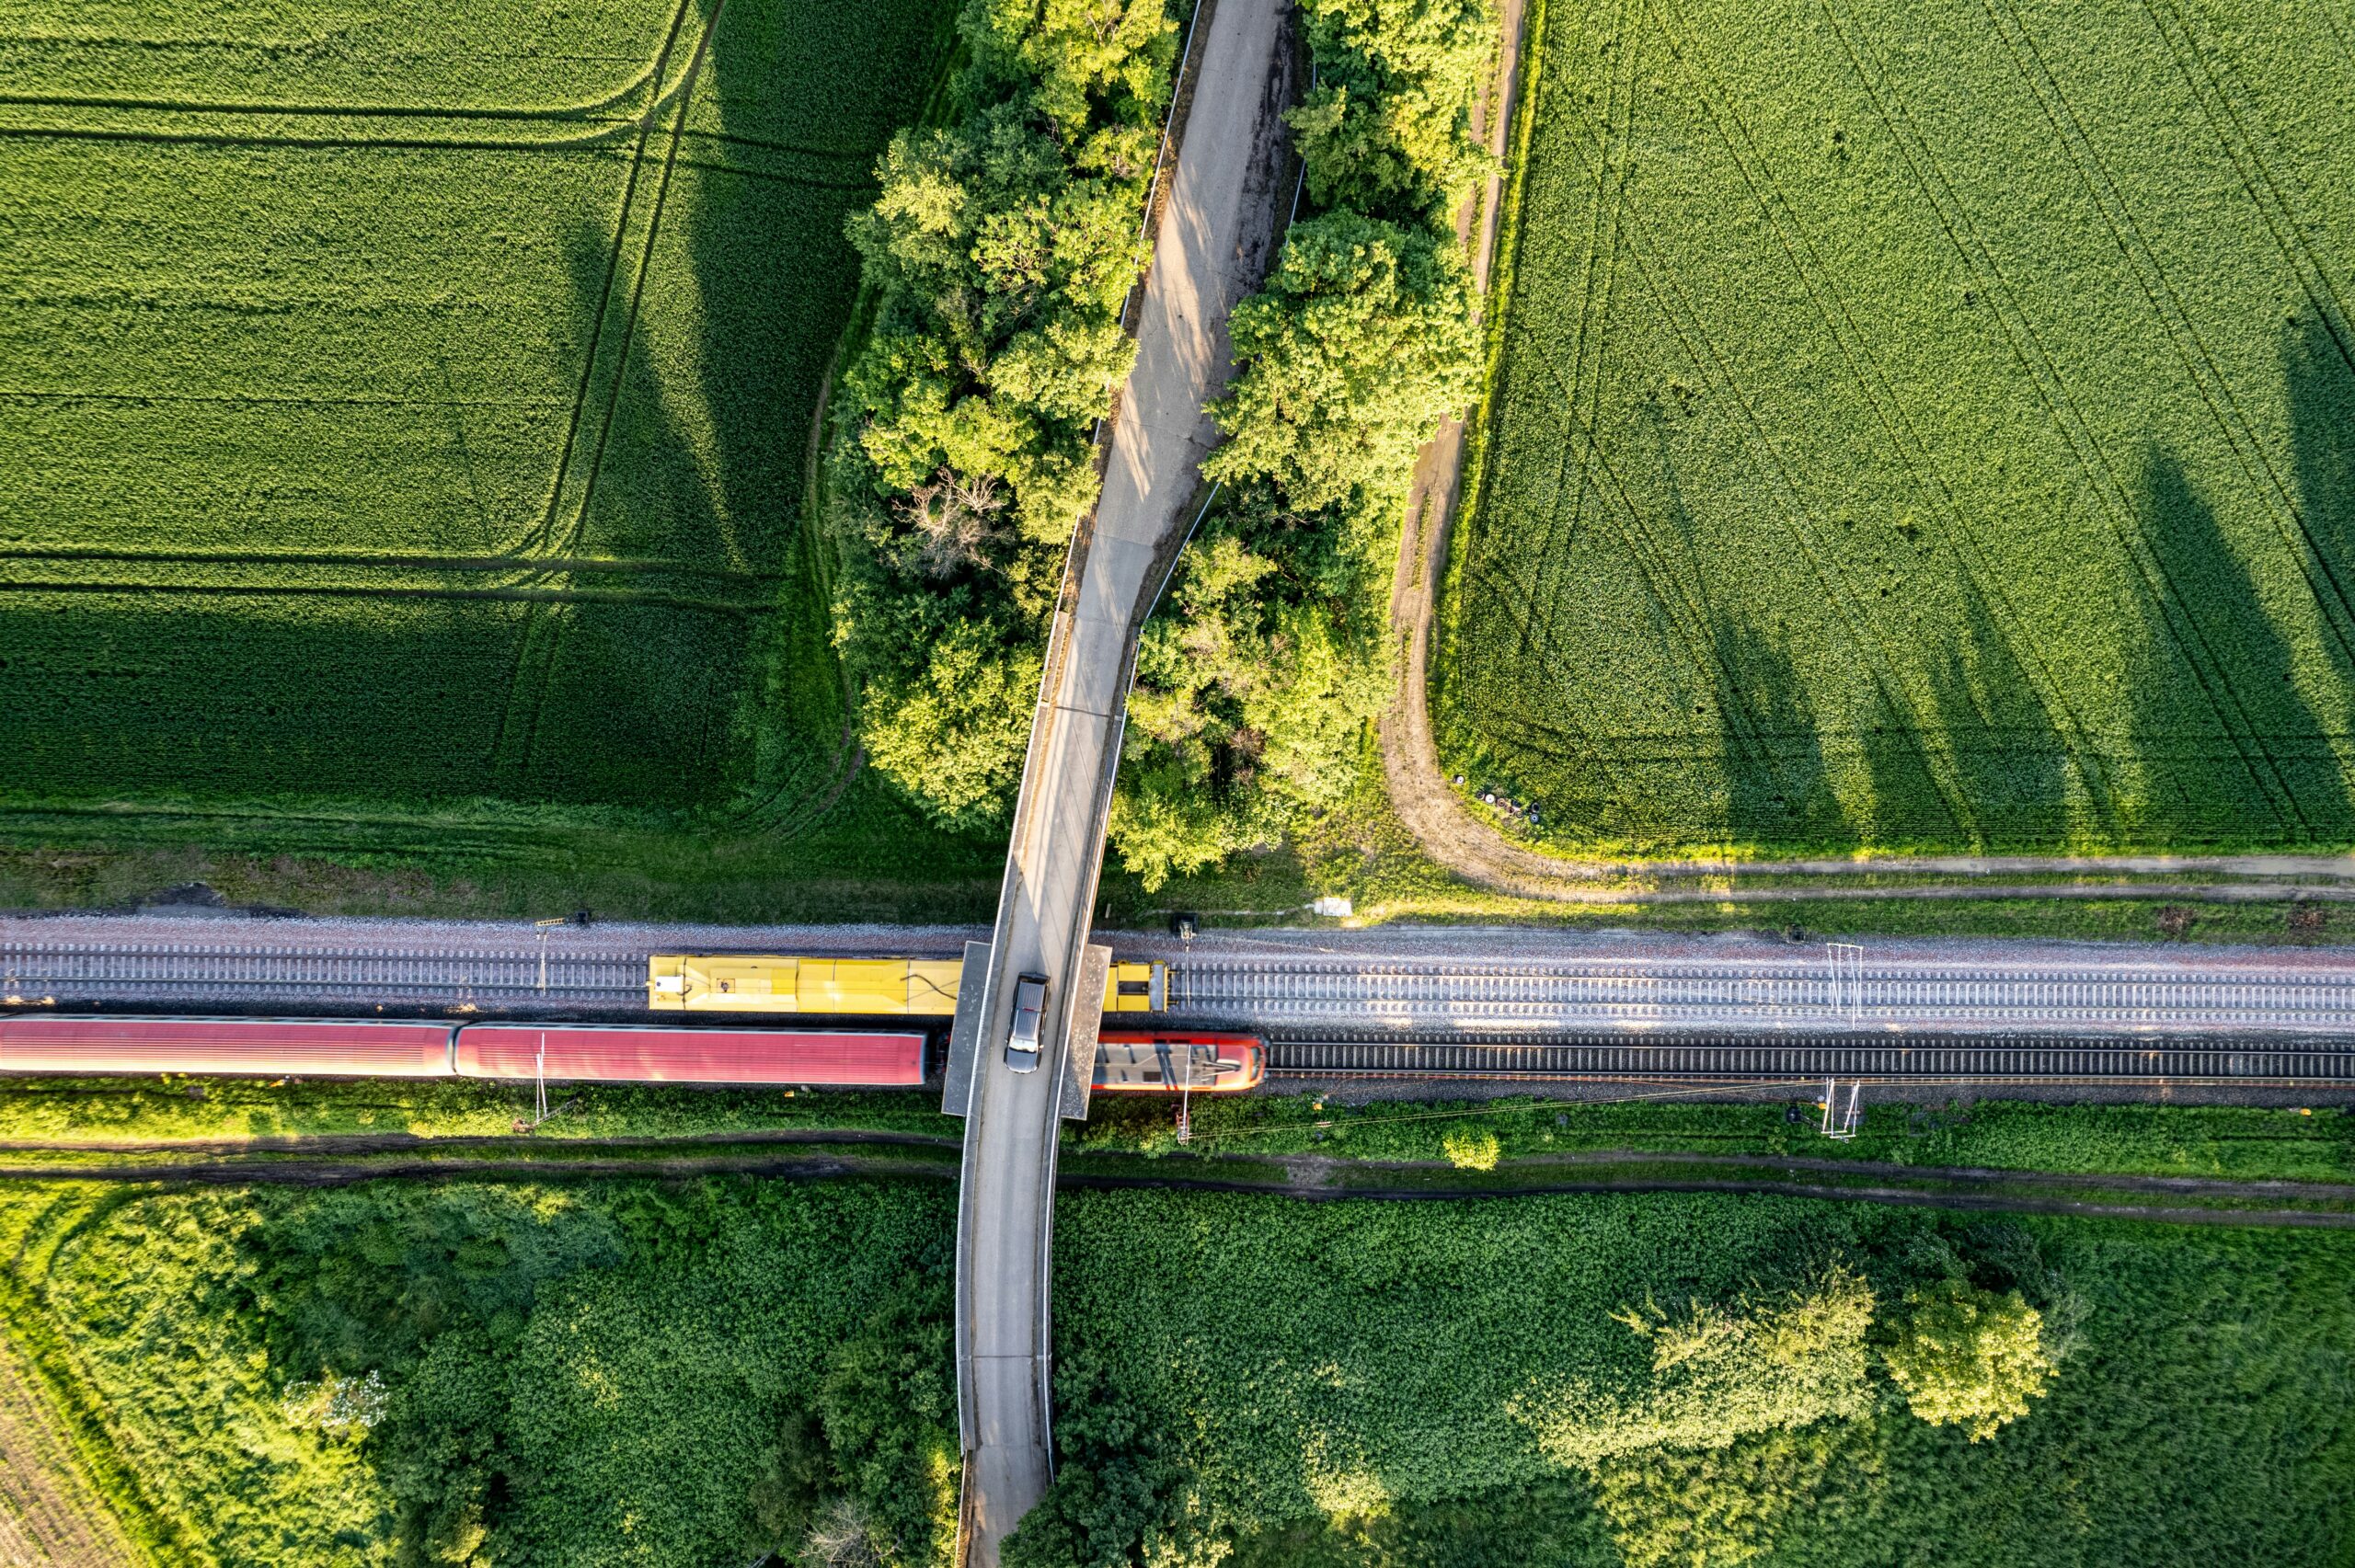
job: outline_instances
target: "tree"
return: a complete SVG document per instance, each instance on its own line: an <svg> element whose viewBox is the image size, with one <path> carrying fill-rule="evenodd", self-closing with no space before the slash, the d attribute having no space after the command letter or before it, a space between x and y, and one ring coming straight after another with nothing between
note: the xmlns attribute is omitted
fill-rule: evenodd
<svg viewBox="0 0 2355 1568"><path fill-rule="evenodd" d="M1497 48L1497 18L1487 0L1306 0L1307 27L1319 85L1288 118L1302 153L1311 195L1320 207L1353 207L1372 215L1444 225L1464 195L1489 167L1488 156L1470 136L1470 108Z"/></svg>
<svg viewBox="0 0 2355 1568"><path fill-rule="evenodd" d="M1201 465L1205 475L1232 483L1262 475L1276 483L1291 508L1306 510L1347 502L1375 506L1405 493L1416 449L1446 413L1468 404L1477 386L1477 335L1472 322L1474 285L1452 239L1341 210L1294 226L1266 291L1236 306L1230 320L1237 372L1212 412L1228 439Z"/></svg>
<svg viewBox="0 0 2355 1568"><path fill-rule="evenodd" d="M1993 1436L2002 1425L2028 1413L2029 1399L2042 1395L2057 1372L2042 1341L2042 1315L2016 1290L1999 1296L1959 1279L1947 1279L1905 1295L1906 1313L1896 1342L1884 1353L1889 1370L1916 1415L1934 1425L1963 1425L1973 1442Z"/></svg>
<svg viewBox="0 0 2355 1568"><path fill-rule="evenodd" d="M936 644L918 674L901 687L870 692L863 729L872 764L897 784L936 823L953 830L975 830L1002 825L1021 769L1041 669L1041 654L1034 647L1005 647L983 625L970 623L954 627Z"/></svg>

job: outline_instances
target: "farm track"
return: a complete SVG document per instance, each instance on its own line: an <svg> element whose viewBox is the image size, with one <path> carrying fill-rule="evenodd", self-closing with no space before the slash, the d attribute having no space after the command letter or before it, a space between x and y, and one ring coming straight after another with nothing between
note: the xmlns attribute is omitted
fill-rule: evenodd
<svg viewBox="0 0 2355 1568"><path fill-rule="evenodd" d="M1499 1172L1472 1178L1434 1162L1350 1161L1315 1154L1157 1161L1152 1173L1137 1173L1133 1158L1074 1150L1054 1178L1062 1191L1155 1188L1274 1196L1306 1201L1430 1202L1630 1192L1757 1194L1985 1212L2043 1213L2188 1224L2355 1229L2354 1189L2327 1184L2006 1171L1779 1157L1604 1150L1518 1160ZM918 1140L812 1132L806 1152L691 1152L695 1141L628 1140L642 1152L619 1160L546 1145L535 1155L391 1156L317 1151L295 1157L190 1159L149 1162L101 1159L37 1165L0 1162L0 1181L84 1181L163 1185L333 1186L374 1180L554 1181L748 1174L783 1180L896 1179L954 1180L958 1168L945 1158L921 1159L889 1150ZM944 1155L954 1144L923 1139L922 1150ZM465 1139L470 1145L517 1144L511 1139Z"/></svg>
<svg viewBox="0 0 2355 1568"><path fill-rule="evenodd" d="M1386 782L1400 819L1432 859L1478 886L1523 898L1607 905L1725 901L2121 897L2234 902L2336 894L2292 885L2294 878L2355 878L2355 858L2332 855L1888 855L1752 860L1579 858L1545 853L1516 842L1444 782L1429 727L1429 675L1435 594L1449 558L1465 429L1451 421L1419 463L1393 592L1392 623L1402 643L1398 689L1380 730ZM1826 18L1950 242L1992 303L2011 348L2090 483L2121 547L2144 578L2197 687L2282 823L2299 822L2294 803L2228 682L2165 566L2142 546L2130 498L2004 272L1875 61L1827 1ZM1602 116L1603 148L1581 158L1585 179L1599 193L1611 189L1617 72ZM1820 878L1824 886L1709 891L1660 887L1660 880L1686 878ZM1583 312L1571 383L1564 384L1545 356L1534 360L1555 378L1565 414L1576 426L1587 335ZM2105 886L2024 887L1982 880L2007 875L2115 878ZM1888 878L1917 876L1972 877L1970 884L1925 887L1885 885ZM1611 201L1611 266L1628 239L1628 215ZM2204 884L2149 883L2131 879L2191 874L2225 879ZM1508 17L1509 50L1521 51L1519 12ZM1484 235L1476 269L1485 279L1493 245ZM2097 771L2105 761L2095 748L2072 752ZM1541 634L1532 614L1520 626L1524 643ZM1663 280L1646 275L1657 301L1667 309ZM1706 377L1708 366L1687 337L1688 356ZM1598 194L1589 223L1599 229L1606 204ZM1484 210L1495 212L1502 187L1492 183ZM1664 612L1681 622L1669 597L1655 589ZM2279 192L2269 223L2290 210ZM1737 407L1747 409L1738 385L1730 387ZM1590 274L1600 245L1589 245ZM1620 50L1629 71L1634 50Z"/></svg>
<svg viewBox="0 0 2355 1568"><path fill-rule="evenodd" d="M568 555L580 548L614 415L627 378L629 349L665 200L677 163L679 133L692 108L694 84L725 6L719 0L700 31L681 84L659 185L648 221L637 275L632 281L620 349L612 358L606 410L570 521L559 532L558 522L572 486L572 467L597 379L615 290L631 236L631 222L661 104L652 104L639 119L628 172L593 315L592 330L545 512L517 551L539 556ZM558 611L528 614L517 642L489 753L492 772L519 784L527 780L556 670L566 623ZM689 0L682 0L655 65L656 79L661 80L687 16Z"/></svg>

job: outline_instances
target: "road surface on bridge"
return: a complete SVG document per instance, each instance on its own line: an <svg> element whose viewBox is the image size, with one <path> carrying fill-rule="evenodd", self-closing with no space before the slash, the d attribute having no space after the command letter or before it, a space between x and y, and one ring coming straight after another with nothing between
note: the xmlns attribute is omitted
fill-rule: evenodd
<svg viewBox="0 0 2355 1568"><path fill-rule="evenodd" d="M956 1257L960 1421L966 1458L960 1538L972 1568L995 1568L1001 1544L1051 1480L1049 1271L1055 1152L1074 992L1086 945L1138 635L1195 516L1200 462L1218 438L1203 406L1222 390L1228 371L1227 313L1263 276L1274 235L1280 116L1289 97L1280 0L1214 0L1173 110L1175 152L1137 322L1138 357L1112 422L1101 499L1074 534L1034 720L974 1041ZM1040 1071L1017 1075L1002 1059L1017 975L1043 974L1051 984Z"/></svg>

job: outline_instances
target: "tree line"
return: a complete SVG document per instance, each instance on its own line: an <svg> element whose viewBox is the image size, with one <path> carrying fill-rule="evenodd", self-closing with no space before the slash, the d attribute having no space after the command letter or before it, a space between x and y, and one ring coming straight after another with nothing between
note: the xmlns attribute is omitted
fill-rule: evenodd
<svg viewBox="0 0 2355 1568"><path fill-rule="evenodd" d="M859 733L872 764L941 827L987 831L1009 817L1069 534L1097 491L1090 443L1134 357L1121 311L1149 257L1140 226L1178 52L1178 26L1159 0L968 0L948 122L902 132L879 162L879 198L850 222L873 319L844 370L827 459L826 522L837 555L833 639L862 697ZM1301 200L1271 278L1231 316L1235 372L1212 411L1226 440L1203 466L1216 496L1143 639L1111 830L1113 844L1149 887L1283 837L1340 800L1356 778L1363 734L1390 688L1385 592L1415 452L1442 417L1470 401L1477 383L1476 289L1452 228L1455 212L1490 164L1471 134L1472 103L1498 47L1488 0L1308 0L1302 10L1315 85L1288 117L1303 171Z"/></svg>
<svg viewBox="0 0 2355 1568"><path fill-rule="evenodd" d="M968 0L957 21L959 52L947 123L902 131L879 161L879 197L848 223L872 320L844 371L827 458L826 525L839 562L833 610L834 643L862 696L859 733L871 762L936 823L953 830L988 830L1005 821L1018 781L1043 649L1071 529L1097 497L1091 435L1134 358L1120 314L1148 258L1141 224L1178 44L1163 0Z"/></svg>

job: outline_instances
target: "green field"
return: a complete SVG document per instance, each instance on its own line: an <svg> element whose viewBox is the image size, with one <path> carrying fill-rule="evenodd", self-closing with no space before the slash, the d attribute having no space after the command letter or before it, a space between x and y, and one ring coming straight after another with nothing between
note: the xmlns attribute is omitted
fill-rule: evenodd
<svg viewBox="0 0 2355 1568"><path fill-rule="evenodd" d="M1186 1523L1237 1540L1229 1568L1861 1568L1867 1564L2082 1565L2343 1562L2354 1540L2344 1499L2355 1469L2349 1297L2355 1242L2346 1232L2197 1230L2112 1222L1968 1217L1788 1199L1657 1195L1407 1204L1303 1204L1278 1197L1120 1193L1073 1195L1058 1207L1059 1432L1067 1451L1056 1491L1074 1518L1114 1512L1126 1488L1150 1478ZM1916 1418L1874 1372L1876 1352L1747 1360L1740 1323L1720 1316L1717 1345L1681 1363L1662 1360L1628 1324L1647 1306L1672 1318L1704 1302L1754 1315L1794 1280L1837 1262L1863 1272L1884 1323L1909 1278L1957 1263L2023 1284L2047 1306L2060 1374L2025 1415L1983 1443Z"/></svg>
<svg viewBox="0 0 2355 1568"><path fill-rule="evenodd" d="M941 0L495 0L484 6L0 1L0 701L24 718L0 772L9 802L524 802L646 810L789 805L833 773L844 713L798 514L819 386L849 316L857 273L842 220L872 193L871 162L893 129L918 117L941 62Z"/></svg>
<svg viewBox="0 0 2355 1568"><path fill-rule="evenodd" d="M2355 838L2355 337L2348 309L2355 241L2355 20L2334 0L1549 0L1537 31L1490 418L1449 589L1436 718L1447 770L1537 806L1541 838L1578 849L2343 845Z"/></svg>
<svg viewBox="0 0 2355 1568"><path fill-rule="evenodd" d="M2343 1230L2241 1230L1672 1193L1389 1204L1135 1190L1064 1194L1056 1241L1059 1482L1040 1519L1096 1531L1086 1550L1009 1559L1036 1565L1636 1568L1701 1564L2323 1564L2345 1561L2355 1453L2355 1237ZM955 1472L948 1271L954 1205L940 1183L697 1181L371 1182L333 1189L14 1183L0 1190L0 1329L62 1408L84 1463L161 1567L439 1563L706 1568L785 1545L791 1562L833 1561L806 1550L847 1511L897 1541L890 1568L938 1563ZM1911 1286L1959 1271L1988 1290L2022 1288L2045 1310L2059 1376L2017 1421L1979 1444L1914 1415L1882 1369ZM1873 1293L1872 1317L1809 1326L1789 1310L1836 1274ZM1645 1322L1681 1326L1674 1357L1646 1343ZM1139 1529L1176 1552L1134 1559Z"/></svg>

